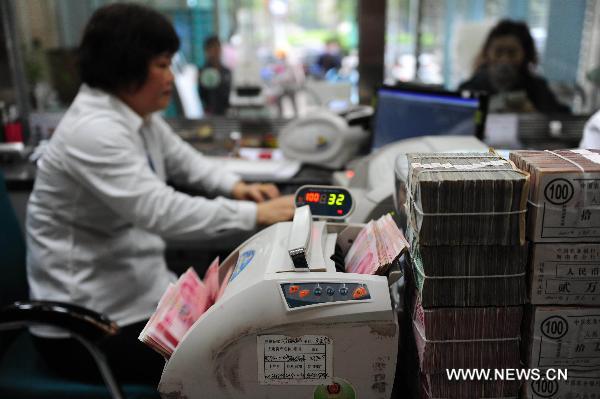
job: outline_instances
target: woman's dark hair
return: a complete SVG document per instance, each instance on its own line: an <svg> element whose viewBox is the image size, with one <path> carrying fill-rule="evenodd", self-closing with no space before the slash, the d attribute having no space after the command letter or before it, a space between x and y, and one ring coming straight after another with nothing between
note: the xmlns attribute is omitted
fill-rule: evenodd
<svg viewBox="0 0 600 399"><path fill-rule="evenodd" d="M78 51L79 71L82 82L94 87L113 92L126 88L140 88L147 79L149 62L153 58L163 53L173 54L178 50L180 42L173 27L167 18L151 8L135 4L117 3L102 7L95 11L87 25Z"/></svg>
<svg viewBox="0 0 600 399"><path fill-rule="evenodd" d="M221 45L221 43L219 37L215 35L212 35L207 38L204 41L203 47L205 51L214 46Z"/></svg>
<svg viewBox="0 0 600 399"><path fill-rule="evenodd" d="M538 61L538 58L534 42L529 30L527 23L505 19L499 22L489 33L485 41L480 56L483 60L493 40L500 37L513 36L518 39L524 51L524 56L523 67L527 70L530 65L536 65Z"/></svg>

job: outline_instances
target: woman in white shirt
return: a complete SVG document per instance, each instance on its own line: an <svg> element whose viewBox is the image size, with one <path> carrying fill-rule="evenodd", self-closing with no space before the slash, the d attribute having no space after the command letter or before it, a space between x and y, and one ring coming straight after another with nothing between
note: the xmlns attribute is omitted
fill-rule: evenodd
<svg viewBox="0 0 600 399"><path fill-rule="evenodd" d="M156 112L168 106L173 84L173 76L170 69L171 57L179 48L179 40L169 21L156 11L139 5L118 3L98 9L87 24L79 50L80 74L83 83L77 96L57 128L45 154L38 165L38 174L28 207L27 227L28 275L32 299L64 301L83 306L107 315L122 328L119 336L110 339L102 346L118 378L158 383L163 360L137 341L137 337L167 286L176 277L167 269L163 256L165 238L203 239L234 230L252 230L257 225L267 225L293 217L292 197L280 197L275 185L248 185L202 156L177 136ZM39 328L33 330L38 348L56 370L83 378L99 378L99 374L84 348L73 339L56 330ZM167 179L214 194L229 196L235 199L192 197L176 191L165 183Z"/></svg>

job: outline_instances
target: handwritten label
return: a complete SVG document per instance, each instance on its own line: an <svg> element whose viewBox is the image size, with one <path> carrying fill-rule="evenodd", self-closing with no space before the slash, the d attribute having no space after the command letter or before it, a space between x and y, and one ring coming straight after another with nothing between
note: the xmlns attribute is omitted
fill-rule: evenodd
<svg viewBox="0 0 600 399"><path fill-rule="evenodd" d="M331 383L333 375L333 349L332 340L326 336L309 335L294 337L279 335L265 335L257 337L258 363L258 372L259 382L264 385L311 385Z"/></svg>

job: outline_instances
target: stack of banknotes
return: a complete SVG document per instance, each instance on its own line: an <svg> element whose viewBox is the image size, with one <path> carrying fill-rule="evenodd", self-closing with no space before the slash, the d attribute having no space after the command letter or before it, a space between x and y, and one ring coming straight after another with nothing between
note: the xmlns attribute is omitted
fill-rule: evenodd
<svg viewBox="0 0 600 399"><path fill-rule="evenodd" d="M354 242L348 251L345 258L345 271L349 273L371 274L382 275L386 274L395 260L408 249L409 245L404 236L390 215L386 214L377 220L368 222L365 226L359 233Z"/></svg>
<svg viewBox="0 0 600 399"><path fill-rule="evenodd" d="M401 231L400 231L390 215L386 214L377 220L368 222L362 230L358 234L354 242L348 251L345 258L345 271L349 273L372 274L384 275L395 260L403 253L408 250L409 245Z"/></svg>
<svg viewBox="0 0 600 399"><path fill-rule="evenodd" d="M528 249L525 240L525 221L529 183L529 176L495 153L418 153L407 155L409 171L406 187L409 214L407 237L410 244L411 271L410 276L412 324L420 374L420 397L451 398L505 398L518 396L519 384L496 381L481 382L452 380L447 374L449 370L487 368L520 368L520 327L522 319L522 305L526 300L526 270Z"/></svg>
<svg viewBox="0 0 600 399"><path fill-rule="evenodd" d="M416 344L419 357L420 369L428 374L445 374L447 369L520 368L520 330L523 311L521 306L502 307L450 308L424 309L417 300L414 312L413 323Z"/></svg>
<svg viewBox="0 0 600 399"><path fill-rule="evenodd" d="M411 244L411 255L415 279L421 302L424 307L473 306L511 306L523 304L526 300L527 281L526 276L528 245L447 245L429 246L421 245L413 230L409 229L407 238Z"/></svg>
<svg viewBox="0 0 600 399"><path fill-rule="evenodd" d="M165 357L169 358L185 334L207 309L211 307L223 294L226 284L219 285L218 271L219 263L218 257L212 263L207 270L204 281L200 279L194 269L190 268L182 275L175 284L170 284L160 300L156 310L139 336L139 340L145 343Z"/></svg>
<svg viewBox="0 0 600 399"><path fill-rule="evenodd" d="M591 150L580 149L574 150L539 151L519 151L511 152L511 159L517 166L531 174L531 187L529 195L529 209L527 235L529 240L536 242L558 242L567 243L600 242L600 150Z"/></svg>
<svg viewBox="0 0 600 399"><path fill-rule="evenodd" d="M416 153L407 155L409 164L408 190L411 227L417 232L421 245L504 245L523 244L525 233L525 213L529 184L528 176L506 160L495 154L465 153L448 154L442 153L427 154Z"/></svg>

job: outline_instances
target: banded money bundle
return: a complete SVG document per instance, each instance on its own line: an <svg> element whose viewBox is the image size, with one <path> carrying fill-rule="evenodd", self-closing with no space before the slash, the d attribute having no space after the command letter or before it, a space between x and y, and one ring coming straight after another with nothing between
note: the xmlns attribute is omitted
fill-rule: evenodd
<svg viewBox="0 0 600 399"><path fill-rule="evenodd" d="M423 267L423 272L428 276L475 276L498 275L510 275L524 273L528 256L528 245L446 245L426 246L418 244L418 240L410 231L406 237L411 244L411 256L419 258Z"/></svg>
<svg viewBox="0 0 600 399"><path fill-rule="evenodd" d="M531 175L531 188L529 196L529 211L527 233L529 239L536 242L600 242L600 150L559 150L555 151L516 151L511 153L510 158L517 166Z"/></svg>
<svg viewBox="0 0 600 399"><path fill-rule="evenodd" d="M518 170L508 161L495 154L463 153L450 154L442 153L408 153L409 170L408 185L410 224L418 235L420 245L523 245L525 237L525 215L529 181L527 174Z"/></svg>
<svg viewBox="0 0 600 399"><path fill-rule="evenodd" d="M411 265L410 282L414 291L414 303L412 325L421 376L421 397L436 398L509 398L518 396L519 381L453 381L446 372L451 370L468 369L518 369L520 365L520 332L522 317L522 305L526 300L526 274L528 247L525 242L525 216L529 183L529 174L520 171L510 162L493 153L483 154L408 154L409 173L407 189L409 216L408 238L411 245Z"/></svg>
<svg viewBox="0 0 600 399"><path fill-rule="evenodd" d="M428 374L444 374L450 369L495 368L495 367L516 368L520 367L520 347L519 342L522 311L521 306L509 307L465 308L445 308L429 310L423 309L417 299L413 317L413 327L421 372Z"/></svg>
<svg viewBox="0 0 600 399"><path fill-rule="evenodd" d="M476 307L471 308L459 307L431 309L423 308L420 302L416 301L413 318L413 322L420 330L426 339L431 341L470 340L484 339L489 340L519 337L523 312L522 306L498 307Z"/></svg>
<svg viewBox="0 0 600 399"><path fill-rule="evenodd" d="M417 289L424 307L467 306L510 306L523 304L526 300L526 284L527 246L423 246L413 245L411 249L411 255Z"/></svg>
<svg viewBox="0 0 600 399"><path fill-rule="evenodd" d="M415 336L420 362L420 370L427 374L443 374L449 369L455 369L508 368L515 369L520 367L520 359L519 338L491 340L437 341L426 339L420 330L415 326Z"/></svg>
<svg viewBox="0 0 600 399"><path fill-rule="evenodd" d="M589 374L600 378L600 308L586 307L548 306L530 306L527 310L523 326L524 333L525 363L529 368L549 369L567 368L575 373Z"/></svg>

